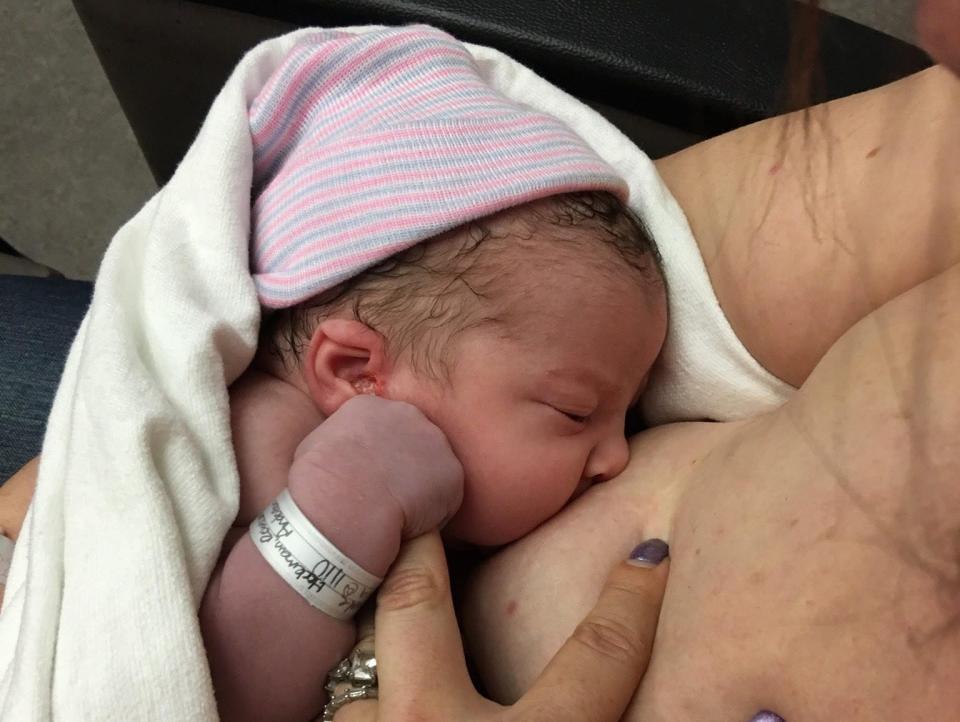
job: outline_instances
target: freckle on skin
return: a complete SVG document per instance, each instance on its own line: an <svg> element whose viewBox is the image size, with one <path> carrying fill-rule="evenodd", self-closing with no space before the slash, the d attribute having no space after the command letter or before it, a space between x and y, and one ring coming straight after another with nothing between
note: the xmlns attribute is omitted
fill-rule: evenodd
<svg viewBox="0 0 960 722"><path fill-rule="evenodd" d="M871 158L875 157L878 153L881 147L882 146L877 146L873 148L864 156L867 158Z"/></svg>
<svg viewBox="0 0 960 722"><path fill-rule="evenodd" d="M508 602L506 609L506 615L511 616L516 612L518 605L514 599Z"/></svg>
<svg viewBox="0 0 960 722"><path fill-rule="evenodd" d="M769 175L775 175L781 170L783 165L781 162L776 162L769 170Z"/></svg>

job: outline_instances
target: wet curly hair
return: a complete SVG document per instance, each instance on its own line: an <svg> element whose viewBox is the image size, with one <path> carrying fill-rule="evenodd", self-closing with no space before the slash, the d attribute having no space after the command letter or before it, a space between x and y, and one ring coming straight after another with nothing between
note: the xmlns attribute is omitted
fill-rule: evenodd
<svg viewBox="0 0 960 722"><path fill-rule="evenodd" d="M325 318L348 315L384 336L388 354L397 359L406 353L416 369L437 378L446 377L449 343L467 328L505 322L516 305L516 272L523 272L516 251L535 251L527 257L539 262L565 255L604 274L633 273L640 283L662 290L665 284L658 249L640 219L613 194L600 191L560 194L515 207L459 227L399 253L301 304L267 314L261 326L260 348L289 370L296 368L316 328Z"/></svg>

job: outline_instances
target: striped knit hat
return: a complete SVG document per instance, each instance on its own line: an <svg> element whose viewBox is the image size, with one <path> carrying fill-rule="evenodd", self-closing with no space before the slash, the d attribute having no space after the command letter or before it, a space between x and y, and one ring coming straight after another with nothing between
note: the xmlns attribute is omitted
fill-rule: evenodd
<svg viewBox="0 0 960 722"><path fill-rule="evenodd" d="M561 121L509 100L482 81L468 51L449 35L424 25L358 34L320 31L296 46L260 92L249 110L254 156L251 257L253 278L263 307L290 307L334 286L398 252L445 231L506 208L554 194L584 190L608 190L626 200L627 184Z"/></svg>

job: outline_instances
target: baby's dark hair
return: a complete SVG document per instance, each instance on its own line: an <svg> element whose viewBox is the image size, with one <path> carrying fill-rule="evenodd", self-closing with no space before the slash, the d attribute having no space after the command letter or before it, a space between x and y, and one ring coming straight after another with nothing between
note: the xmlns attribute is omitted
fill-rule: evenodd
<svg viewBox="0 0 960 722"><path fill-rule="evenodd" d="M512 293L525 263L575 256L582 267L610 274L635 273L638 281L662 294L665 286L658 249L641 220L612 193L596 191L560 194L502 211L459 227L399 253L331 289L293 307L272 312L264 318L260 335L260 350L279 360L288 371L296 367L318 324L328 317L353 317L381 334L386 340L388 354L394 359L409 353L411 363L420 371L441 379L447 375L446 359L451 340L468 328L505 322L522 302L522 294Z"/></svg>

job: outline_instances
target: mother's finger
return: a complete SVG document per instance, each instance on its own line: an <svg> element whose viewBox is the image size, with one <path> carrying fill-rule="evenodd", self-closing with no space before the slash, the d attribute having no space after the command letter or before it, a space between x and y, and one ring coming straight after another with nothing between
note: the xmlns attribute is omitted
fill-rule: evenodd
<svg viewBox="0 0 960 722"><path fill-rule="evenodd" d="M514 707L517 719L526 719L525 714L530 711L529 719L548 719L558 722L581 720L619 720L648 666L668 571L667 544L659 540L651 540L639 546L634 553L646 557L639 565L634 558L617 566L610 575L595 606L550 663L532 688Z"/></svg>
<svg viewBox="0 0 960 722"><path fill-rule="evenodd" d="M376 652L378 660L379 694L382 705L402 720L404 711L431 712L431 719L455 719L451 707L478 698L467 673L460 634L454 611L445 556L439 534L433 531L406 543L379 591L376 615Z"/></svg>
<svg viewBox="0 0 960 722"><path fill-rule="evenodd" d="M333 722L377 722L378 705L377 700L365 700L359 700L345 704L333 715Z"/></svg>

